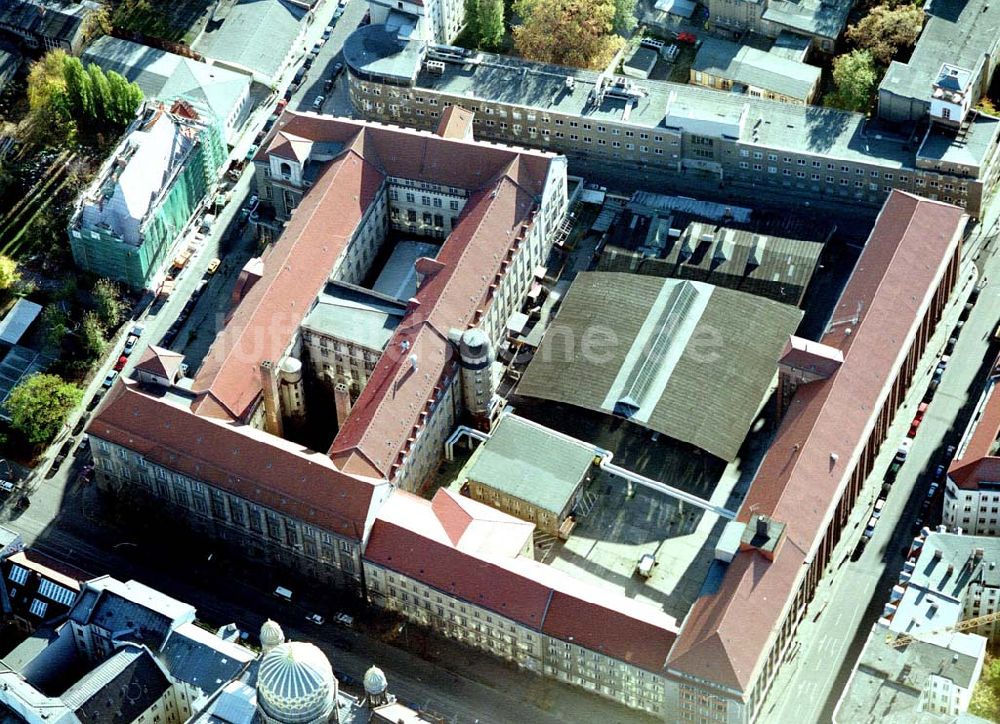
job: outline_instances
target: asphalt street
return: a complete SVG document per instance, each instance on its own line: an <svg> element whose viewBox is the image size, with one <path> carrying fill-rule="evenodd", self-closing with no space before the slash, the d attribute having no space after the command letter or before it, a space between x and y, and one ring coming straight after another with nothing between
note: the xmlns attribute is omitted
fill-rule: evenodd
<svg viewBox="0 0 1000 724"><path fill-rule="evenodd" d="M863 531L889 465L930 382L932 371L974 283L980 279L1000 279L1000 259L994 242L979 258L977 270L973 264L976 239L966 257L961 289L939 325L904 403L891 427L873 471L845 528L845 533L807 611L762 710L760 722L775 723L828 722L874 622L878 619L900 572L915 531L913 524L918 515L926 517L925 524L940 520L940 493L930 511L921 510L935 466L946 463L945 447L956 443L967 423L998 348L991 336L1000 315L1000 285L991 282L982 292L958 338L955 351L914 440L912 451L896 478L873 537L857 561L850 558ZM997 204L994 200L985 228L995 215Z"/></svg>

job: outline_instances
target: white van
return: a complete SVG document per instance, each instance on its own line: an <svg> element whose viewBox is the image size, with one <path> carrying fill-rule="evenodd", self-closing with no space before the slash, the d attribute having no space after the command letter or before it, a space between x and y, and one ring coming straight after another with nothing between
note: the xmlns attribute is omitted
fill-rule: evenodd
<svg viewBox="0 0 1000 724"><path fill-rule="evenodd" d="M279 586L274 590L274 595L279 598L283 599L289 602L291 602L293 594L291 590L281 586Z"/></svg>

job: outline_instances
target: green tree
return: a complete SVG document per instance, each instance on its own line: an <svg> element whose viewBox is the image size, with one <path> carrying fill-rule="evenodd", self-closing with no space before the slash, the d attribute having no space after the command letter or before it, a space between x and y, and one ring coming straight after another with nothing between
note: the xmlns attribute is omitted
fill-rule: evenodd
<svg viewBox="0 0 1000 724"><path fill-rule="evenodd" d="M637 0L615 0L615 13L613 21L613 28L616 33L626 34L632 31L637 25L636 8Z"/></svg>
<svg viewBox="0 0 1000 724"><path fill-rule="evenodd" d="M870 51L873 59L879 64L887 65L901 49L912 47L916 41L922 28L924 12L921 6L916 4L905 4L894 7L889 5L877 5L855 25L850 26L845 36L859 48Z"/></svg>
<svg viewBox="0 0 1000 724"><path fill-rule="evenodd" d="M516 0L515 9L524 19L523 24L513 29L515 45L522 56L534 61L589 68L604 68L624 42L622 38L614 34L613 22L616 13L614 0Z"/></svg>
<svg viewBox="0 0 1000 724"><path fill-rule="evenodd" d="M464 5L465 33L471 44L478 46L480 37L480 0L465 0Z"/></svg>
<svg viewBox="0 0 1000 724"><path fill-rule="evenodd" d="M31 66L28 78L28 87L29 111L25 119L23 132L27 141L46 145L58 145L72 142L76 133L76 126L71 115L64 71L66 54L62 49L49 52Z"/></svg>
<svg viewBox="0 0 1000 724"><path fill-rule="evenodd" d="M109 114L111 105L110 100L111 93L109 83L107 77L101 68L92 62L87 69L88 77L89 75L94 109L94 114L96 118L107 118Z"/></svg>
<svg viewBox="0 0 1000 724"><path fill-rule="evenodd" d="M67 56L64 62L64 75L70 112L79 125L92 126L97 120L93 92L93 84L90 76L77 57Z"/></svg>
<svg viewBox="0 0 1000 724"><path fill-rule="evenodd" d="M131 83L119 74L110 70L106 75L109 87L108 98L108 106L104 119L108 123L116 127L123 127L132 121L143 99L142 92L135 83Z"/></svg>
<svg viewBox="0 0 1000 724"><path fill-rule="evenodd" d="M968 709L969 713L990 721L1000 721L1000 660L987 654L979 681L975 685Z"/></svg>
<svg viewBox="0 0 1000 724"><path fill-rule="evenodd" d="M853 111L862 111L868 108L877 80L877 72L871 53L866 50L854 50L847 54L837 57L834 61L833 76L836 89L833 93L827 94L826 105Z"/></svg>
<svg viewBox="0 0 1000 724"><path fill-rule="evenodd" d="M504 18L504 5L503 0L479 0L479 17L477 46L489 50L499 50L502 46L505 31Z"/></svg>
<svg viewBox="0 0 1000 724"><path fill-rule="evenodd" d="M93 312L87 312L84 316L81 325L80 331L83 349L88 360L96 359L104 352L106 345L105 331L97 314Z"/></svg>
<svg viewBox="0 0 1000 724"><path fill-rule="evenodd" d="M21 278L21 275L17 267L17 263L9 257L0 255L0 290L8 290L14 287Z"/></svg>
<svg viewBox="0 0 1000 724"><path fill-rule="evenodd" d="M84 45L89 45L94 40L103 35L110 35L113 30L109 12L107 6L101 5L96 11L89 14L85 21L83 32L83 41Z"/></svg>
<svg viewBox="0 0 1000 724"><path fill-rule="evenodd" d="M63 341L68 331L69 322L66 314L57 304L49 304L43 310L41 316L42 327L44 331L46 351L56 356L61 349Z"/></svg>
<svg viewBox="0 0 1000 724"><path fill-rule="evenodd" d="M56 375L37 373L28 377L14 388L7 400L5 406L11 418L11 425L25 435L29 442L36 445L47 443L57 435L70 412L82 400L82 390L75 385L66 382Z"/></svg>
<svg viewBox="0 0 1000 724"><path fill-rule="evenodd" d="M121 323L125 305L121 298L120 289L112 280L102 278L97 281L93 290L94 303L99 320L106 329L114 329Z"/></svg>

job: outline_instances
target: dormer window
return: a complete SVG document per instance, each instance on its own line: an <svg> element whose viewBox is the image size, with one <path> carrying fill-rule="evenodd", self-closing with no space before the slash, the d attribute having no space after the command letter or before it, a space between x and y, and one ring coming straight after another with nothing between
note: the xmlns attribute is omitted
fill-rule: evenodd
<svg viewBox="0 0 1000 724"><path fill-rule="evenodd" d="M281 162L279 167L279 171L283 179L287 180L291 178L292 170L291 164L285 161Z"/></svg>

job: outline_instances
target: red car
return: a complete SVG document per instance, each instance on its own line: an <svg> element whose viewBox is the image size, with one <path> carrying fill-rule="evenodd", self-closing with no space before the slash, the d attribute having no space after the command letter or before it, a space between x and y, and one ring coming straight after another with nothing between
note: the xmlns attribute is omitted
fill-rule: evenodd
<svg viewBox="0 0 1000 724"><path fill-rule="evenodd" d="M692 44L692 45L696 43L696 37L693 33L687 32L681 32L677 34L676 39L679 43Z"/></svg>
<svg viewBox="0 0 1000 724"><path fill-rule="evenodd" d="M122 370L128 361L128 357L124 355L121 355L118 360L113 369L118 372L122 371Z"/></svg>

